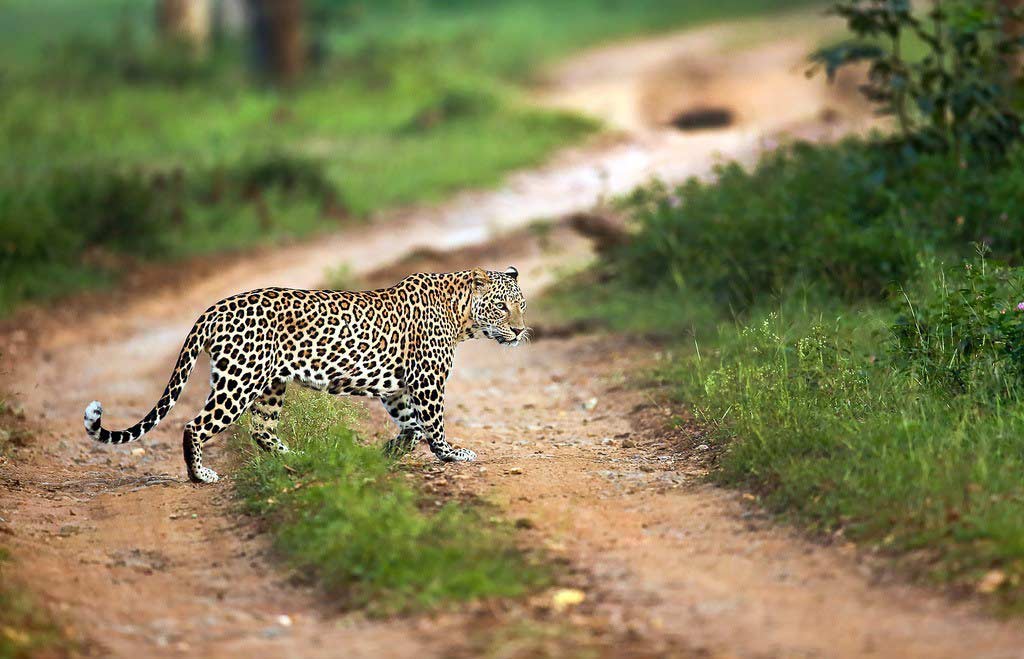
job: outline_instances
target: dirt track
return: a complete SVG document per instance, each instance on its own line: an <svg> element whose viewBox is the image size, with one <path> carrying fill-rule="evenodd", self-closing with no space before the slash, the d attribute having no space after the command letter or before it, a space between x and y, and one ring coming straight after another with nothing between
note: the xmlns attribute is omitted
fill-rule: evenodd
<svg viewBox="0 0 1024 659"><path fill-rule="evenodd" d="M554 71L541 101L593 111L621 130L619 138L565 153L540 170L514 175L499 191L467 193L438 208L410 209L374 226L239 262L178 289L163 288L120 307L71 319L58 311L34 315L23 333L5 333L3 383L41 428L35 441L2 467L0 518L28 586L72 624L91 652L121 656L205 654L220 656L530 656L543 649L559 655L594 648L597 654L752 656L1022 656L1024 631L986 619L972 609L897 583L883 583L848 549L819 547L769 525L737 495L699 485L700 463L687 433L665 431L664 414L649 393L622 387L627 372L651 359L651 348L611 338L548 339L514 352L476 341L461 348L449 390L448 434L480 454L480 462L438 469L437 488L485 495L534 527L528 537L567 559L589 598L576 614L549 619L530 603L411 620L375 621L335 613L315 592L298 584L267 556L266 541L232 510L230 483L200 488L185 482L180 453L180 412L138 444L113 449L88 443L80 426L82 408L92 398L104 400L109 425L133 423L159 394L186 329L209 302L232 292L263 285L316 286L326 268L347 262L357 273L369 273L422 246L443 250L476 244L535 219L585 209L654 175L671 180L706 172L719 155L747 159L780 130L818 136L852 128L819 121L826 106L857 118L859 110L801 75L801 58L817 34L737 52L721 50L752 28L770 33L779 26L770 22L734 30L716 28L588 53ZM479 265L519 265L527 295L539 293L555 266L587 255L581 238L558 234L559 251L540 249L534 237L502 242ZM739 124L723 130L685 135L661 127L666 116L699 100L733 104ZM177 409L198 409L205 391L202 363ZM220 441L210 450L209 463L230 478L230 457ZM456 250L436 267L469 265ZM538 638L544 625L554 625L555 638ZM374 416L369 431L383 427Z"/></svg>

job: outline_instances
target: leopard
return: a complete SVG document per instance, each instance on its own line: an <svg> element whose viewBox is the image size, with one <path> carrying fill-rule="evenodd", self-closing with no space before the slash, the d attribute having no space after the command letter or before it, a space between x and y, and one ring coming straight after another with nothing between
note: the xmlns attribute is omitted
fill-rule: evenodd
<svg viewBox="0 0 1024 659"><path fill-rule="evenodd" d="M501 271L478 268L456 272L411 274L389 288L358 291L263 288L225 297L200 315L186 336L163 394L144 418L125 430L109 430L102 425L103 406L95 400L86 407L83 423L90 438L107 445L135 442L158 425L176 404L202 352L210 356L210 390L202 410L184 426L182 449L188 477L193 483L216 483L220 476L203 462L203 446L249 412L251 438L262 452L285 453L291 450L276 433L288 385L292 383L334 395L377 397L400 431L382 447L389 456L401 457L425 441L433 455L442 462L474 461L477 455L470 449L453 447L446 438L444 423L445 388L452 371L456 345L470 339L489 339L507 347L516 347L531 338L524 316L526 305L516 267Z"/></svg>

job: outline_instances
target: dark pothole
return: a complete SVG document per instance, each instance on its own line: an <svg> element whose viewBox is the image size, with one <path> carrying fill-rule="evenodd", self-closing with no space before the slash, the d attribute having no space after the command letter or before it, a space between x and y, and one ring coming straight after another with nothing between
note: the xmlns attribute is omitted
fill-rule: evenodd
<svg viewBox="0 0 1024 659"><path fill-rule="evenodd" d="M685 110L675 115L668 124L682 131L696 131L728 127L735 122L735 114L732 109L724 107L698 107Z"/></svg>

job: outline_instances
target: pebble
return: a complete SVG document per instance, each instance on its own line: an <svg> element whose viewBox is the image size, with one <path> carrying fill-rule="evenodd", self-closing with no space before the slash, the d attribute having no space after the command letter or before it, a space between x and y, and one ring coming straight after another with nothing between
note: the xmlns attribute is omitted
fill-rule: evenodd
<svg viewBox="0 0 1024 659"><path fill-rule="evenodd" d="M624 448L634 448L636 447L636 443L634 440L630 439L624 439L620 445Z"/></svg>

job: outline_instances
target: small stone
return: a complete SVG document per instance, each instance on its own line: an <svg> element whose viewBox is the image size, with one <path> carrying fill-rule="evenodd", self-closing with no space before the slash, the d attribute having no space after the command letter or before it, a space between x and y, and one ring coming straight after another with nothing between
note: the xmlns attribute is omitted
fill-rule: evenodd
<svg viewBox="0 0 1024 659"><path fill-rule="evenodd" d="M697 452L698 451L706 451L710 449L710 446L706 444L701 444L696 447Z"/></svg>
<svg viewBox="0 0 1024 659"><path fill-rule="evenodd" d="M279 625L283 627L290 627L293 622L290 616L285 614L277 616L276 620Z"/></svg>
<svg viewBox="0 0 1024 659"><path fill-rule="evenodd" d="M509 474L514 475L519 475L523 474L523 471L521 467L511 467L508 471Z"/></svg>
<svg viewBox="0 0 1024 659"><path fill-rule="evenodd" d="M566 609L580 604L586 599L586 595L582 590L571 588L563 588L555 591L552 597L552 608L556 611L562 611Z"/></svg>
<svg viewBox="0 0 1024 659"><path fill-rule="evenodd" d="M131 455L136 456L142 456L146 454L146 452L145 448L139 447L131 449Z"/></svg>
<svg viewBox="0 0 1024 659"><path fill-rule="evenodd" d="M522 517L515 520L515 527L519 529L532 529L536 528L536 525L532 519L524 517Z"/></svg>
<svg viewBox="0 0 1024 659"><path fill-rule="evenodd" d="M634 448L636 447L636 443L634 440L630 439L624 439L620 445L624 448Z"/></svg>
<svg viewBox="0 0 1024 659"><path fill-rule="evenodd" d="M1002 570L994 569L987 572L976 587L977 592L983 594L991 594L998 590L1007 580L1007 575Z"/></svg>
<svg viewBox="0 0 1024 659"><path fill-rule="evenodd" d="M598 400L595 396L585 401L581 405L584 410L589 411L595 409L598 403Z"/></svg>

